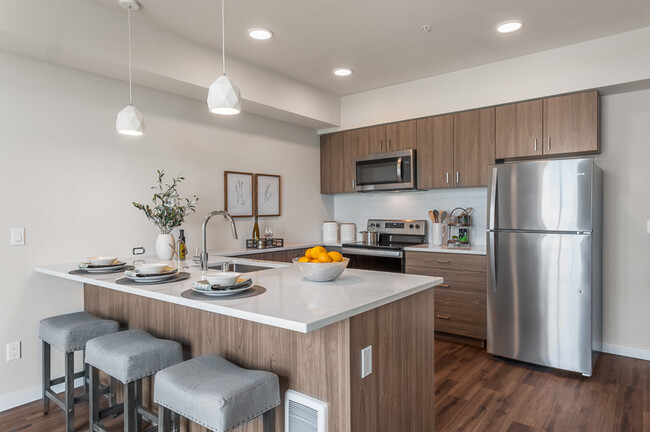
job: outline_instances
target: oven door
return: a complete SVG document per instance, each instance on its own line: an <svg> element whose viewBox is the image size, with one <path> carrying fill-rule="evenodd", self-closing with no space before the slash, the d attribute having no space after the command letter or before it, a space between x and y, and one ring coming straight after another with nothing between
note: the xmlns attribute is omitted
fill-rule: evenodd
<svg viewBox="0 0 650 432"><path fill-rule="evenodd" d="M388 250L369 248L361 248L343 247L342 254L350 260L348 266L349 268L390 272L401 273L405 271L403 256L403 251L399 250Z"/></svg>

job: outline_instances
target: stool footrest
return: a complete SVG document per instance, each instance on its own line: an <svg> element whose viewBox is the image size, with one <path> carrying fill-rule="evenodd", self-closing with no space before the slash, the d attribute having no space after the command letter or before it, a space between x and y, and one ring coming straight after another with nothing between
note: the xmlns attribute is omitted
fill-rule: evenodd
<svg viewBox="0 0 650 432"><path fill-rule="evenodd" d="M102 425L98 423L96 423L93 425L92 432L111 432L111 431Z"/></svg>
<svg viewBox="0 0 650 432"><path fill-rule="evenodd" d="M123 412L123 403L119 403L119 404L113 406L99 411L99 418L100 420L110 416L112 416L120 414Z"/></svg>
<svg viewBox="0 0 650 432"><path fill-rule="evenodd" d="M141 415L143 417L149 422L153 424L157 424L158 420L158 416L151 411L142 406L138 406L136 409L137 413Z"/></svg>
<svg viewBox="0 0 650 432"><path fill-rule="evenodd" d="M56 393L49 389L45 389L45 395L53 402L58 406L65 411L65 403L59 399Z"/></svg>

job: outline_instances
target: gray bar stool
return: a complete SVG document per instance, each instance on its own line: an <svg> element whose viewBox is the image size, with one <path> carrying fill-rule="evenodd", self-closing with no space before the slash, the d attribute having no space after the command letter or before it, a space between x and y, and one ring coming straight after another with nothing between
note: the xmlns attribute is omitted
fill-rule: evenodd
<svg viewBox="0 0 650 432"><path fill-rule="evenodd" d="M65 412L66 420L66 431L70 432L74 430L74 404L87 399L88 385L88 370L84 366L84 371L74 372L74 352L84 350L87 342L92 338L116 332L119 326L116 321L100 319L86 312L79 312L42 319L39 326L39 336L42 340L42 381L43 413L48 414L51 400ZM65 376L51 379L51 345L65 353ZM84 395L74 397L74 379L84 377ZM65 398L62 402L50 387L65 382Z"/></svg>
<svg viewBox="0 0 650 432"><path fill-rule="evenodd" d="M99 421L110 415L124 412L124 431L133 432L142 430L142 416L154 425L157 425L157 418L154 413L145 409L142 405L142 379L152 375L161 370L182 361L182 346L176 341L157 339L148 333L141 330L129 330L107 335L92 339L86 345L86 361L90 366L90 431L108 431ZM104 410L100 412L98 404L98 373L99 369L124 384L124 403Z"/></svg>
<svg viewBox="0 0 650 432"><path fill-rule="evenodd" d="M160 371L156 374L154 388L154 400L159 406L158 432L170 432L170 421L171 413L177 413L196 423L216 432L226 431L242 425L262 415L263 432L273 432L275 428L275 407L280 405L279 379L275 374L264 371L243 369L216 355L206 355L183 362Z"/></svg>

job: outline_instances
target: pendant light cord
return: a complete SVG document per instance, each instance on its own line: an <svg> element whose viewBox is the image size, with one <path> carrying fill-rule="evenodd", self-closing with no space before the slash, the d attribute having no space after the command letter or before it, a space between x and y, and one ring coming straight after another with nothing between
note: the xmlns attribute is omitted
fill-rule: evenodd
<svg viewBox="0 0 650 432"><path fill-rule="evenodd" d="M132 71L131 38L131 6L128 6L128 42L129 48L128 52L129 70L129 104L132 105Z"/></svg>
<svg viewBox="0 0 650 432"><path fill-rule="evenodd" d="M222 0L222 9L221 13L222 25L222 57L223 75L226 75L225 56L225 19L224 8L225 0Z"/></svg>

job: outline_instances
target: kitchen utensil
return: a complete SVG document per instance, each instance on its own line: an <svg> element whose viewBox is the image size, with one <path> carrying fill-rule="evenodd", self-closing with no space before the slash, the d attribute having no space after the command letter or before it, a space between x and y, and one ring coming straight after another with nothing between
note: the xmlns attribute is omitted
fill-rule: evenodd
<svg viewBox="0 0 650 432"><path fill-rule="evenodd" d="M444 211L443 211L440 216L439 221L444 224L446 221L448 216L448 212Z"/></svg>
<svg viewBox="0 0 650 432"><path fill-rule="evenodd" d="M367 245L373 245L373 246L378 244L378 237L379 233L376 231L368 231Z"/></svg>
<svg viewBox="0 0 650 432"><path fill-rule="evenodd" d="M430 210L428 213L428 215L430 218L433 224L434 223L436 222L435 217L433 211L434 210Z"/></svg>
<svg viewBox="0 0 650 432"><path fill-rule="evenodd" d="M434 209L433 211L434 219L434 223L438 223L439 221L439 213L437 209Z"/></svg>
<svg viewBox="0 0 650 432"><path fill-rule="evenodd" d="M293 261L300 269L306 279L311 281L322 282L332 281L338 278L343 273L349 262L349 258L343 258L343 261L339 262L323 263L310 263L298 262L299 258L294 258Z"/></svg>

